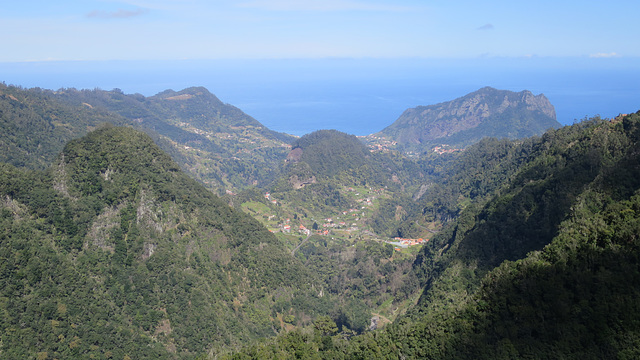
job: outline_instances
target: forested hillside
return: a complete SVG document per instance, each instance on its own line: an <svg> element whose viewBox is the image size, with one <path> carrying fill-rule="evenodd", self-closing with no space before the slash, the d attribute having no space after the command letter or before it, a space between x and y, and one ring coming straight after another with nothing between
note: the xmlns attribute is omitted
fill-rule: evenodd
<svg viewBox="0 0 640 360"><path fill-rule="evenodd" d="M296 139L292 136L272 131L236 107L222 102L205 88L193 87L179 91L167 90L151 97L145 97L139 94L125 94L118 90L107 91L99 90L82 90L68 89L57 93L57 98L69 104L83 104L108 110L125 118L134 126L165 141L159 143L161 147L179 161L181 168L219 194L226 190L235 191L254 185L264 185L276 176L273 172L290 148L289 143Z"/></svg>
<svg viewBox="0 0 640 360"><path fill-rule="evenodd" d="M383 187L397 193L406 186L415 185L420 178L421 171L414 162L395 154L382 154L372 153L354 136L334 130L321 130L306 135L294 142L281 171L281 177L265 188L286 203L318 208L329 206L340 208L356 207L355 203L347 199L338 189L348 187L359 186L377 188ZM297 197L303 201L296 201Z"/></svg>
<svg viewBox="0 0 640 360"><path fill-rule="evenodd" d="M285 246L323 281L325 292L338 298L343 308L332 314L341 330L361 332L370 328L372 317L380 319L373 327L386 325L406 309L419 293L419 285L411 267L417 248L395 251L393 245L369 230L368 220L381 200L401 195L403 186L416 181L409 176L410 172L419 173L418 164L397 155L371 153L355 136L332 130L320 130L304 136L292 144L292 149L282 164L281 177L272 184L263 188L263 192L246 191L230 198L232 202L257 218L279 237Z"/></svg>
<svg viewBox="0 0 640 360"><path fill-rule="evenodd" d="M4 130L0 135L0 144L5 150L0 153L0 160L19 166L41 169L46 168L60 152L67 141L83 135L105 122L120 126L130 126L145 132L188 173L211 190L221 194L227 190L232 192L255 185L266 185L277 177L280 164L290 149L290 144L295 138L288 135L271 131L236 107L225 104L204 88L191 88L176 92L169 90L148 98L138 94L125 94L120 91L62 89L55 91L36 88L28 89L0 84L0 126Z"/></svg>
<svg viewBox="0 0 640 360"><path fill-rule="evenodd" d="M464 129L448 134L452 144L465 145L464 150L447 147L401 152L386 140L377 145L334 130L317 131L298 139L270 131L235 107L223 103L204 88L167 91L151 97L123 94L120 90L30 89L1 85L0 90L0 346L0 358L174 358L447 359L470 358L637 358L640 354L638 240L640 229L640 113L607 120L596 118L524 139L479 138L474 130L506 130L497 137L518 137L522 126L542 131L536 115L553 118L553 109L544 97L485 88L456 101L410 111L412 127L423 115L437 110L461 115L468 109L473 119L456 118ZM226 193L222 200L211 191Z"/></svg>
<svg viewBox="0 0 640 360"><path fill-rule="evenodd" d="M422 298L411 312L381 331L368 333L347 341L324 323L316 323L315 331L291 333L264 344L254 346L230 358L328 358L332 359L483 358L637 358L640 345L637 309L640 292L640 273L638 258L640 211L639 203L640 173L640 113L609 121L596 119L545 133L541 138L513 144L506 153L528 155L504 157L503 169L509 169L518 164L514 172L484 200L473 201L461 211L460 217L424 246L413 267L424 285Z"/></svg>
<svg viewBox="0 0 640 360"><path fill-rule="evenodd" d="M26 170L3 163L0 170L0 313L0 358L21 358L189 358L208 353L210 349L243 343L254 338L273 335L284 326L283 317L291 314L296 325L332 309L329 297L318 297L316 276L283 249L276 238L251 217L230 208L214 195L189 177L143 133L131 129L106 126L67 144L53 166L44 171Z"/></svg>
<svg viewBox="0 0 640 360"><path fill-rule="evenodd" d="M0 84L0 140L0 161L22 167L41 170L47 168L53 161L68 141L83 135L105 122L121 125L127 124L126 119L116 116L105 110L95 109L82 104L72 105L57 100L51 91L36 88L28 90Z"/></svg>

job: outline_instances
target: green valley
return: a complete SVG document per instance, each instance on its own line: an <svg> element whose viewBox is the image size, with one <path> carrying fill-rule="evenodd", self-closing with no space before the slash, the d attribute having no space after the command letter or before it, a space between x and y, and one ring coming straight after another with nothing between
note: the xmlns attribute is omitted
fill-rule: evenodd
<svg viewBox="0 0 640 360"><path fill-rule="evenodd" d="M640 113L606 121L595 119L546 133L541 137L511 144L498 162L502 168L515 170L487 197L478 197L462 209L457 220L451 222L420 251L413 266L423 290L420 300L409 312L381 331L371 332L346 340L341 335L325 331L321 322L313 331L292 332L265 343L252 346L228 358L405 359L410 358L447 359L470 358L504 359L525 358L634 358L639 350L636 308L639 291L637 198L639 186L637 147L640 133ZM481 146L469 150L480 151Z"/></svg>
<svg viewBox="0 0 640 360"><path fill-rule="evenodd" d="M560 128L553 107L544 96L485 88L450 102L410 109L381 133L358 137L334 130L319 130L298 138L273 131L202 87L165 91L150 97L113 90L31 89L2 85L0 89L0 306L0 358L173 359L391 359L636 358L640 348L637 303L640 287L638 261L640 112L611 119L594 118Z"/></svg>

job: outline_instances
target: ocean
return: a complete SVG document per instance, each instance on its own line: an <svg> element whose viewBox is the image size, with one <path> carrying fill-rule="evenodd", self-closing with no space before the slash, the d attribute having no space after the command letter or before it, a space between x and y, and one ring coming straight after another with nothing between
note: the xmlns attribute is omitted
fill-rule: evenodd
<svg viewBox="0 0 640 360"><path fill-rule="evenodd" d="M616 58L603 59L581 58L480 58L476 59L314 59L280 60L193 60L171 61L80 61L0 63L0 80L7 84L56 90L61 88L114 89L151 96L167 89L179 90L193 86L204 86L221 100L239 108L273 130L300 136L318 129L335 129L355 135L367 135L381 130L395 121L405 109L421 105L429 105L451 100L487 86L512 91L528 90L536 94L544 93L555 107L558 121L563 124L570 124L591 116L611 117L640 110L640 58Z"/></svg>

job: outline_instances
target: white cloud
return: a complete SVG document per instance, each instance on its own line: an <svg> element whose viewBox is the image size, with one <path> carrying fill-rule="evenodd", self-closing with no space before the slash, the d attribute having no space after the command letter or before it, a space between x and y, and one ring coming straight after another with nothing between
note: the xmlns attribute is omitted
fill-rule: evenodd
<svg viewBox="0 0 640 360"><path fill-rule="evenodd" d="M99 10L95 10L90 12L86 16L90 18L102 18L107 19L118 18L122 19L123 18L129 18L143 15L148 13L148 9L140 8L133 10L128 10L120 9L111 12Z"/></svg>
<svg viewBox="0 0 640 360"><path fill-rule="evenodd" d="M187 8L192 8L195 6L203 6L210 5L206 1L194 0L104 0L102 1L110 2L126 4L133 7L148 9L158 10L173 11L182 9Z"/></svg>
<svg viewBox="0 0 640 360"><path fill-rule="evenodd" d="M275 11L349 11L353 10L364 11L406 11L411 9L405 6L381 4L372 4L364 2L344 0L308 0L304 1L294 0L252 0L238 5L239 7L252 8Z"/></svg>
<svg viewBox="0 0 640 360"><path fill-rule="evenodd" d="M493 24L488 23L484 25L477 28L477 30L493 30L494 28Z"/></svg>
<svg viewBox="0 0 640 360"><path fill-rule="evenodd" d="M620 55L615 52L610 52L612 53L600 53L590 54L589 57L592 58L612 58L621 57L621 55Z"/></svg>

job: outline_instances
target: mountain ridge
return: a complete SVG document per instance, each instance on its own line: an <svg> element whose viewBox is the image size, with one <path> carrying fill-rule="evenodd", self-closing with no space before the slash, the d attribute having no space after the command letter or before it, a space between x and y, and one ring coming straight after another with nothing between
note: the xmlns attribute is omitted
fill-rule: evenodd
<svg viewBox="0 0 640 360"><path fill-rule="evenodd" d="M0 302L2 312L0 354L11 358L35 357L37 352L56 358L87 356L99 358L191 358L204 353L213 346L222 347L277 333L280 327L274 319L278 313L292 313L301 319L317 313L317 291L310 288L316 283L313 275L284 249L274 236L249 215L234 209L181 171L178 165L144 133L130 128L107 125L68 143L54 164L47 171L31 171L0 163L0 214L1 298L11 300Z"/></svg>
<svg viewBox="0 0 640 360"><path fill-rule="evenodd" d="M249 153L261 151L257 128L250 119L232 116L236 110L215 108L222 102L204 88L195 87L178 91L168 90L154 97L97 91L80 96L72 90L51 91L6 89L0 95L6 161L22 168L0 163L0 310L0 355L10 357L193 358L280 333L281 337L251 346L252 357L366 358L497 358L579 356L635 358L640 347L638 324L640 183L638 158L640 139L640 112L609 121L597 118L516 141L489 137L456 153L424 154L415 161L401 152L367 149L354 136L330 130L314 132L284 147L277 138L269 138L271 148L255 158ZM549 120L552 108L545 97L526 91L512 93L486 87L454 102L433 105L447 116L474 116L445 137L454 147L475 141L486 130L505 130L502 121L526 125L540 113ZM261 181L270 173L278 180L220 199L188 176L157 145L159 138L180 156L194 155L187 167L215 153L208 163L198 164L200 172L212 165L234 177L247 165L263 168L252 175ZM365 225L373 212L380 231L390 222L401 238L429 235L425 246L402 249L368 231ZM67 142L59 156L50 161L51 133L74 137L92 129L87 135ZM155 141L132 127L154 121L176 139L156 133ZM368 332L378 326L374 316L395 322L382 331ZM103 120L124 123L125 127L97 124ZM501 111L489 125L480 121ZM423 147L442 138L412 144ZM252 163L261 159L277 166ZM23 151L12 158L11 148ZM226 205L236 201L236 210Z"/></svg>
<svg viewBox="0 0 640 360"><path fill-rule="evenodd" d="M549 128L557 128L561 125L556 120L555 109L543 94L533 95L528 89L517 93L510 91L485 87L456 99L432 105L415 107L405 110L396 121L375 135L382 136L396 141L401 145L411 149L427 147L438 144L445 144L453 146L464 147L476 142L483 137L504 137L512 139L540 134Z"/></svg>
<svg viewBox="0 0 640 360"><path fill-rule="evenodd" d="M259 358L272 355L279 358L300 358L302 353L318 359L430 359L609 358L632 359L638 356L640 348L638 298L640 292L639 239L640 219L640 168L639 164L640 116L640 112L608 121L597 118L547 132L542 136L517 141L493 140L472 148L478 161L497 156L508 163L498 166L506 177L489 175L498 182L489 192L467 203L460 215L420 249L413 268L421 282L422 294L414 307L386 328L354 337L345 342L340 334L319 331L312 334L293 332L243 349L239 355L223 358ZM470 185L483 192L484 185L472 176Z"/></svg>
<svg viewBox="0 0 640 360"><path fill-rule="evenodd" d="M168 90L147 98L140 94L125 94L117 89L109 91L97 89L92 90L62 89L55 91L36 88L28 89L1 84L0 89L0 122L5 131L0 136L0 143L12 151L2 152L0 159L21 166L42 169L46 168L69 140L79 137L96 128L102 123L110 123L119 126L129 126L146 132L168 153L180 163L182 169L219 194L229 191L234 192L266 180L278 167L279 155L285 156L296 137L270 130L257 121L234 106L222 103L218 98L203 87L193 87L178 91Z"/></svg>

